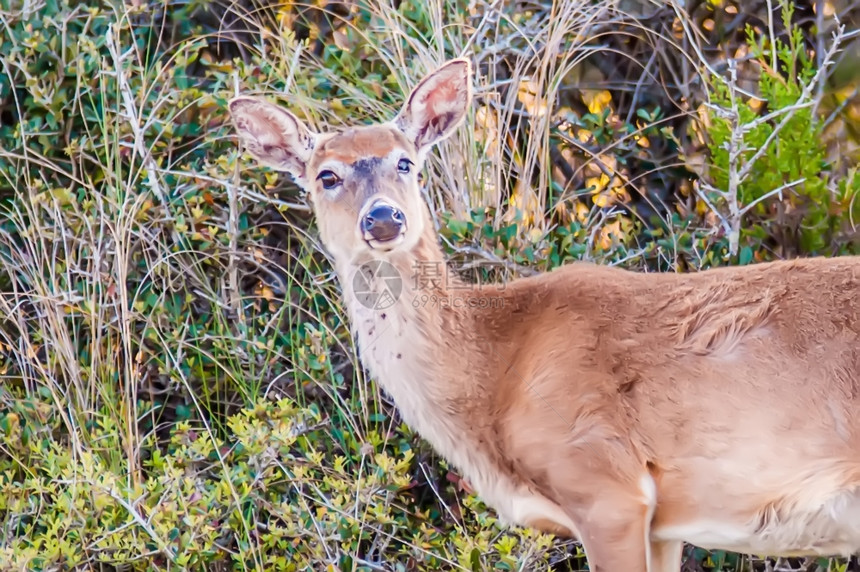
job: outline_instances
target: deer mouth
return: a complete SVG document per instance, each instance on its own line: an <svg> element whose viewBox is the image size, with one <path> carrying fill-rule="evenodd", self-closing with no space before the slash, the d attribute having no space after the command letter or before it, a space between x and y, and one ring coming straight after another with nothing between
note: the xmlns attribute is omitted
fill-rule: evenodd
<svg viewBox="0 0 860 572"><path fill-rule="evenodd" d="M402 243L404 242L405 234L405 228L393 236L384 238L378 238L371 236L367 233L364 233L364 241L371 249L385 251L391 251Z"/></svg>

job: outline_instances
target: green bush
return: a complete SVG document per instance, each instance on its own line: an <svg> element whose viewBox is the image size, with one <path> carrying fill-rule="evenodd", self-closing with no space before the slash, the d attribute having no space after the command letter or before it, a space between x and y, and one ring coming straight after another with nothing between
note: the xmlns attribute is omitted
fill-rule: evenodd
<svg viewBox="0 0 860 572"><path fill-rule="evenodd" d="M414 456L407 442L393 444L374 433L346 455L329 453L318 446L326 441L328 423L318 411L297 408L292 400L266 401L227 419L230 437L220 440L208 427L180 421L172 425L167 446L156 446L152 433L140 442L148 456L138 469L118 470L109 458L122 444L110 415L97 414L84 432L101 446L96 450L49 437L60 422L49 400L18 401L20 413L6 412L0 421L4 457L0 461L0 506L5 540L0 552L3 570L48 570L103 565L145 570L165 568L202 569L218 563L235 567L270 570L318 569L324 564L334 569L372 569L397 562L430 570L453 566L472 570L507 569L544 562L549 539L515 531L501 534L486 511L472 501L465 504L469 536L452 527L440 529L432 523L441 516L422 512L410 491L415 485L411 473Z"/></svg>
<svg viewBox="0 0 860 572"><path fill-rule="evenodd" d="M709 128L713 183L716 188L736 196L745 220L739 240L743 242L739 260L741 264L750 263L754 254L771 252L783 257L857 252L858 242L850 238L853 230L848 223L860 213L856 204L860 182L852 172L835 184L831 181L823 119L816 115L815 91L825 76L807 52L800 28L791 26L793 10L789 2L783 10L784 24L790 31L786 41L758 36L751 27L747 27L747 41L757 82L756 97L744 97L738 90L736 69L730 78L711 77L712 103L719 111L713 113ZM742 218L729 207L724 216ZM714 203L726 203L726 199L718 195L713 197ZM850 237L839 236L844 232Z"/></svg>

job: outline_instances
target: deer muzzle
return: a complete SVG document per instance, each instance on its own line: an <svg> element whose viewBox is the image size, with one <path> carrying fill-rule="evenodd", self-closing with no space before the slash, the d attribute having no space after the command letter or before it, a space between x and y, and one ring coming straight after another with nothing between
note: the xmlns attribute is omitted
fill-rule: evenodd
<svg viewBox="0 0 860 572"><path fill-rule="evenodd" d="M405 218L403 214L400 210L389 204L378 201L371 205L362 217L360 224L365 240L373 240L382 243L388 242L396 239L402 235L405 229Z"/></svg>

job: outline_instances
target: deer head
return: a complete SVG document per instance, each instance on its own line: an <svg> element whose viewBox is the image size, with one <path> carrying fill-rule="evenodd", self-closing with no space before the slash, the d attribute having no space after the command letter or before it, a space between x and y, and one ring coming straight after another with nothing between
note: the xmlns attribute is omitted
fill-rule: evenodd
<svg viewBox="0 0 860 572"><path fill-rule="evenodd" d="M389 122L367 126L360 126L333 133L315 133L289 111L262 99L242 96L232 100L229 105L234 125L245 148L261 163L277 170L290 173L298 184L309 193L318 222L323 243L337 261L348 263L359 258L384 258L398 251L411 249L417 244L430 220L419 190L418 176L427 153L433 145L449 136L463 122L471 100L471 65L466 59L454 59L424 78L412 91L399 114Z"/></svg>

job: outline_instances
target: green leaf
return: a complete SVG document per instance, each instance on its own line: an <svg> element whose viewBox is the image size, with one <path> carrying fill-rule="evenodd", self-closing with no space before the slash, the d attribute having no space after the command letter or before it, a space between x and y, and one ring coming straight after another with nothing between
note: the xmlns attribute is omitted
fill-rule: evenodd
<svg viewBox="0 0 860 572"><path fill-rule="evenodd" d="M175 413L177 419L182 420L186 420L190 419L191 415L191 409L186 405L182 404L176 406Z"/></svg>

